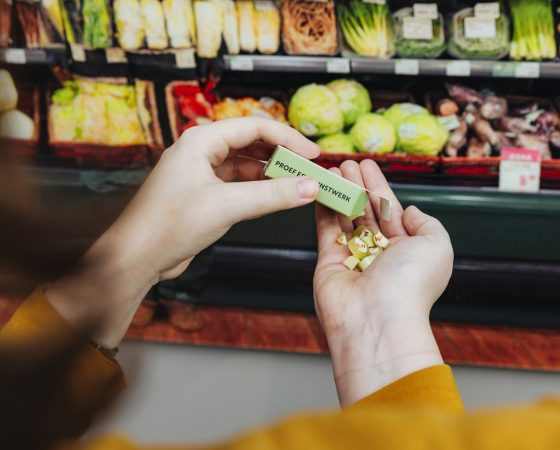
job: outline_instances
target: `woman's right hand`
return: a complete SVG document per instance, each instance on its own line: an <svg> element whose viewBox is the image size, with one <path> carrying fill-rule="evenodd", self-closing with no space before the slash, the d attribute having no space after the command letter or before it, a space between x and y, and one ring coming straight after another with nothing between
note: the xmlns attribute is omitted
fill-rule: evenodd
<svg viewBox="0 0 560 450"><path fill-rule="evenodd" d="M347 219L321 206L317 206L317 228L319 255L314 281L316 310L325 332L330 348L340 401L343 406L350 404L412 372L443 363L429 324L429 311L447 285L452 272L453 252L449 237L440 222L414 207L409 207L404 211L376 164L369 159L359 164L348 160L334 171L353 182L392 200L392 212L390 221L381 220L378 198L372 196L365 215L352 223ZM354 226L364 225L382 232L392 243L365 272L350 271L341 263L351 252L336 242L337 236L344 231L350 239Z"/></svg>

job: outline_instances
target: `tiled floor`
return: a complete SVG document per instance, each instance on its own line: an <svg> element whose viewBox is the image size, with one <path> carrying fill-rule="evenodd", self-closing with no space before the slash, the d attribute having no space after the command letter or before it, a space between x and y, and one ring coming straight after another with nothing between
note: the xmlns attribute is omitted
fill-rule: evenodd
<svg viewBox="0 0 560 450"><path fill-rule="evenodd" d="M328 353L327 344L316 317L309 313L286 312L240 308L203 306L196 309L203 319L204 325L200 330L192 332L184 332L170 325L163 317L159 317L146 327L131 328L127 334L127 339L185 344L311 353ZM434 333L445 361L451 364L456 364L553 371L560 371L560 330L515 328L448 323L432 323ZM0 323L6 322L17 306L15 302L0 298Z"/></svg>

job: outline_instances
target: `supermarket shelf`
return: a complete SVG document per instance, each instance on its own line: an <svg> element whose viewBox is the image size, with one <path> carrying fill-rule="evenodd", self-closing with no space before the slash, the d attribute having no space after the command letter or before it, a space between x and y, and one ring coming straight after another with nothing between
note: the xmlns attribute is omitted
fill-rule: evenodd
<svg viewBox="0 0 560 450"><path fill-rule="evenodd" d="M66 51L64 47L59 48L45 49L23 49L19 48L15 49L0 49L0 63L9 64L15 64L19 65L26 64L35 64L50 65L56 62L60 62L66 59Z"/></svg>
<svg viewBox="0 0 560 450"><path fill-rule="evenodd" d="M320 73L344 73L381 74L444 76L471 76L504 78L560 78L560 63L552 62L537 63L533 62L491 61L476 60L402 59L385 60L356 57L347 58L337 57L288 56L278 55L268 56L256 55L225 55L224 60L226 70L239 71L311 72Z"/></svg>

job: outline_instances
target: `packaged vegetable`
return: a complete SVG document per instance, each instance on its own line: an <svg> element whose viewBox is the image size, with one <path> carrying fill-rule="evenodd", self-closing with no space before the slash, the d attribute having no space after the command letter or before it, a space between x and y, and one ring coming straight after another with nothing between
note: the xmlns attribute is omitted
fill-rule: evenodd
<svg viewBox="0 0 560 450"><path fill-rule="evenodd" d="M344 125L347 126L353 125L360 116L370 111L372 106L370 96L368 90L361 84L354 80L348 79L337 79L326 85L336 94L339 106L342 111L344 118Z"/></svg>
<svg viewBox="0 0 560 450"><path fill-rule="evenodd" d="M256 4L255 18L256 22L257 48L260 53L265 54L273 54L278 51L280 44L280 14L274 2L270 1L271 2L262 2Z"/></svg>
<svg viewBox="0 0 560 450"><path fill-rule="evenodd" d="M198 0L194 2L194 7L197 35L197 54L203 58L213 58L217 57L222 42L223 24L224 18L222 5L214 1L202 0Z"/></svg>
<svg viewBox="0 0 560 450"><path fill-rule="evenodd" d="M408 103L397 103L388 108L383 114L383 115L392 125L396 130L399 124L406 118L411 115L416 114L429 114L426 108L416 104Z"/></svg>
<svg viewBox="0 0 560 450"><path fill-rule="evenodd" d="M114 15L117 32L117 39L120 47L126 50L138 50L143 46L144 38L144 26L142 18L142 12L139 0L115 0L113 5Z"/></svg>
<svg viewBox="0 0 560 450"><path fill-rule="evenodd" d="M335 8L334 0L319 1L305 0L284 0L281 7L282 23L282 36L284 49L288 54L297 55L335 55L338 51L338 41Z"/></svg>
<svg viewBox="0 0 560 450"><path fill-rule="evenodd" d="M348 135L343 133L335 133L337 134L328 135L321 138L317 141L317 144L323 153L342 154L351 154L356 153L352 138Z"/></svg>
<svg viewBox="0 0 560 450"><path fill-rule="evenodd" d="M510 27L508 19L501 8L497 19L490 18L476 17L474 8L466 8L454 14L452 19L449 23L449 35L448 50L451 55L460 59L500 59L508 55L510 43Z"/></svg>
<svg viewBox="0 0 560 450"><path fill-rule="evenodd" d="M168 47L168 39L165 27L163 8L161 2L158 0L140 0L141 9L142 9L143 24L147 42L147 46L149 49L160 50Z"/></svg>
<svg viewBox="0 0 560 450"><path fill-rule="evenodd" d="M546 59L554 59L557 55L557 47L555 38L553 8L551 0L510 0L509 3L513 27L513 34L510 51L510 58L516 60L531 60L538 61Z"/></svg>
<svg viewBox="0 0 560 450"><path fill-rule="evenodd" d="M361 0L341 0L337 2L337 12L342 32L347 43L351 49L360 55L377 58L391 58L394 54L394 40L391 20L388 7L386 3L364 2Z"/></svg>
<svg viewBox="0 0 560 450"><path fill-rule="evenodd" d="M224 16L223 36L227 47L228 53L234 55L240 53L240 41L238 23L237 9L233 0L223 0Z"/></svg>
<svg viewBox="0 0 560 450"><path fill-rule="evenodd" d="M83 26L83 32L82 43L86 46L103 49L111 46L112 40L111 19L109 11L109 6L105 0L83 0L82 8Z"/></svg>
<svg viewBox="0 0 560 450"><path fill-rule="evenodd" d="M378 154L385 154L393 152L397 140L395 130L389 121L380 114L369 113L360 117L352 128L350 134L358 151L365 153Z"/></svg>
<svg viewBox="0 0 560 450"><path fill-rule="evenodd" d="M414 114L401 121L397 129L398 139L398 148L406 153L431 156L436 156L444 147L448 139L449 135L448 131L442 126L435 116L428 114Z"/></svg>
<svg viewBox="0 0 560 450"><path fill-rule="evenodd" d="M339 106L337 97L329 88L323 85L313 84L309 84L299 88L290 100L288 115L290 123L299 131L309 137L338 133L344 128L344 119L342 111Z"/></svg>
<svg viewBox="0 0 560 450"><path fill-rule="evenodd" d="M438 14L436 18L422 17L415 17L413 8L407 7L399 10L393 14L393 23L395 35L395 47L397 55L401 57L428 58L437 58L446 50L444 19L442 15Z"/></svg>
<svg viewBox="0 0 560 450"><path fill-rule="evenodd" d="M255 51L257 47L257 42L255 22L255 10L253 0L238 0L236 3L238 18L240 38L240 49L245 52L251 53Z"/></svg>
<svg viewBox="0 0 560 450"><path fill-rule="evenodd" d="M188 15L188 9L192 5L186 0L163 0L163 8L165 19L167 32L170 42L171 47L176 48L187 48L192 45L191 38L193 30L189 29L189 24L187 19Z"/></svg>

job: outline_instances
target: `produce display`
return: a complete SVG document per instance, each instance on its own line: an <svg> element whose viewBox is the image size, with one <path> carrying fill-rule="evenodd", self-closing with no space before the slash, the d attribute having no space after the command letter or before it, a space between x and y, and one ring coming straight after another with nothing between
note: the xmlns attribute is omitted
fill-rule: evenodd
<svg viewBox="0 0 560 450"><path fill-rule="evenodd" d="M18 92L11 76L9 72L5 70L0 70L0 138L5 139L31 140L35 133L35 125L32 119L22 112L16 109L18 102Z"/></svg>
<svg viewBox="0 0 560 450"><path fill-rule="evenodd" d="M49 1L38 2L31 2L19 1L15 3L16 14L22 29L26 47L31 48L48 47L54 44L62 44L65 40L60 17L52 15ZM0 31L2 34L7 33L0 39L4 41L9 40L10 27L11 23L9 18L2 18L2 25L6 24L7 29ZM7 7L8 3L4 4L5 13L10 14Z"/></svg>
<svg viewBox="0 0 560 450"><path fill-rule="evenodd" d="M341 232L337 238L337 243L347 247L351 254L344 260L343 265L347 267L351 271L357 268L363 273L389 246L391 242L379 231L363 226L361 226L353 231L351 239L349 241L346 234Z"/></svg>
<svg viewBox="0 0 560 450"><path fill-rule="evenodd" d="M439 13L435 19L414 17L413 8L407 7L399 10L393 14L393 24L395 32L395 47L397 55L401 57L432 58L437 58L445 51L446 47L444 20L443 16Z"/></svg>
<svg viewBox="0 0 560 450"><path fill-rule="evenodd" d="M308 0L284 0L281 7L282 23L282 39L285 52L292 55L334 55L338 53L338 41L336 17L334 0L327 0L323 2Z"/></svg>
<svg viewBox="0 0 560 450"><path fill-rule="evenodd" d="M360 0L339 0L337 3L337 11L340 24L345 40L351 49L360 55L377 58L391 58L394 54L394 45L393 38L392 23L387 4L383 4L372 2L364 2Z"/></svg>
<svg viewBox="0 0 560 450"><path fill-rule="evenodd" d="M323 153L344 154L351 154L356 153L356 149L354 145L353 139L347 134L342 133L330 134L332 135L325 136L317 140L317 143Z"/></svg>
<svg viewBox="0 0 560 450"><path fill-rule="evenodd" d="M354 80L348 79L339 79L333 81L326 86L333 91L337 97L338 105L342 112L344 121L344 126L349 126L355 123L360 116L370 111L372 107L371 99L367 90L364 86Z"/></svg>
<svg viewBox="0 0 560 450"><path fill-rule="evenodd" d="M145 105L146 92L147 88L146 82L137 80L134 85L123 85L87 80L68 81L52 94L49 112L49 137L51 142L69 142L112 145L117 146L153 144L154 138L150 131L151 116Z"/></svg>
<svg viewBox="0 0 560 450"><path fill-rule="evenodd" d="M367 113L359 118L350 131L350 135L355 145L359 152L374 154L385 154L393 152L396 146L397 138L395 130L391 124L383 115L374 113Z"/></svg>
<svg viewBox="0 0 560 450"><path fill-rule="evenodd" d="M504 57L509 53L510 41L510 27L509 20L501 9L497 18L483 18L475 17L475 8L466 8L454 14L452 19L449 23L449 35L448 50L451 55L460 59L500 59Z"/></svg>
<svg viewBox="0 0 560 450"><path fill-rule="evenodd" d="M280 102L270 97L262 97L258 99L247 97L236 99L227 97L213 105L214 116L215 120L219 120L231 118L250 117L260 117L268 119L272 119L283 123L287 123L286 116L286 111L284 105Z"/></svg>
<svg viewBox="0 0 560 450"><path fill-rule="evenodd" d="M513 26L513 35L511 44L510 55L511 59L518 60L535 60L552 59L557 56L557 49L554 28L554 20L552 8L552 2L549 0L510 0L509 2Z"/></svg>
<svg viewBox="0 0 560 450"><path fill-rule="evenodd" d="M0 48L4 48L10 46L10 40L12 21L12 13L11 15L12 8L12 4L11 0L0 0Z"/></svg>
<svg viewBox="0 0 560 450"><path fill-rule="evenodd" d="M549 100L518 97L500 97L489 91L478 92L472 89L458 85L448 85L448 98L441 100L435 109L445 117L449 109L449 103L454 102L456 112L446 116L453 117L454 126L445 148L445 155L450 156L466 156L470 158L479 158L499 154L502 147L519 147L540 150L542 159L551 159L551 150L560 149L560 123L558 115Z"/></svg>

